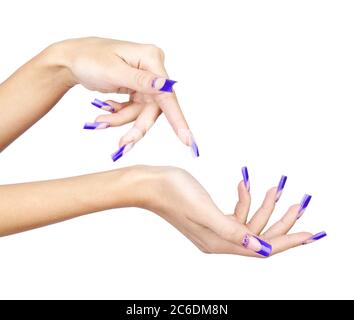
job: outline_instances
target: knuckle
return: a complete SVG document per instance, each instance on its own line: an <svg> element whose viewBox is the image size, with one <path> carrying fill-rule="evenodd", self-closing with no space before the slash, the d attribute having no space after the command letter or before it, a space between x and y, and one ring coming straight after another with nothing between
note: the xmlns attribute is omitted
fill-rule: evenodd
<svg viewBox="0 0 354 320"><path fill-rule="evenodd" d="M135 79L134 79L136 84L140 87L146 87L150 80L150 78L145 72L141 70L137 70L137 72L135 74Z"/></svg>
<svg viewBox="0 0 354 320"><path fill-rule="evenodd" d="M145 46L145 49L148 55L151 57L155 58L164 59L164 53L162 49L156 45L154 44L149 44Z"/></svg>

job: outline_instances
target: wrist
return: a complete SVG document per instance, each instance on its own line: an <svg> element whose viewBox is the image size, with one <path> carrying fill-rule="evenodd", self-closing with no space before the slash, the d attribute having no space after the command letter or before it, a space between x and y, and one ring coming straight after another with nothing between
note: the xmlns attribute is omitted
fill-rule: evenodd
<svg viewBox="0 0 354 320"><path fill-rule="evenodd" d="M69 89L73 87L77 84L73 75L70 68L72 56L73 46L72 40L67 40L58 42L51 45L39 54L40 61L50 72L55 74L55 78L59 80L65 86Z"/></svg>
<svg viewBox="0 0 354 320"><path fill-rule="evenodd" d="M133 166L111 171L105 173L106 189L111 196L111 208L128 207L148 208L150 203L154 197L155 189L153 185L156 180L156 167L141 165Z"/></svg>

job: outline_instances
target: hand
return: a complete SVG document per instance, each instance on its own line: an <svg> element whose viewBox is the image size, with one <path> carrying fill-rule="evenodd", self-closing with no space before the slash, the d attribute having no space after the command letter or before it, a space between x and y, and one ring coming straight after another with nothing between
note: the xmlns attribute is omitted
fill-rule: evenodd
<svg viewBox="0 0 354 320"><path fill-rule="evenodd" d="M285 184L280 182L280 187L270 189L261 207L250 221L246 223L250 202L248 174L238 185L239 200L233 215L225 215L219 210L203 187L187 172L179 168L164 167L134 166L105 172L56 180L26 183L0 186L0 237L80 216L86 214L120 207L141 207L155 212L176 227L204 252L211 253L227 253L259 257L277 253L299 245L317 240L325 236L324 232L314 235L306 232L289 235L287 233L309 203L309 196L299 205L292 206L281 220L260 235L270 216Z"/></svg>
<svg viewBox="0 0 354 320"><path fill-rule="evenodd" d="M286 178L282 178L278 187L271 188L267 193L262 205L247 224L251 198L249 191L249 183L247 169L244 169L244 180L238 184L239 201L236 206L234 214L225 215L218 209L205 189L187 172L181 169L168 167L149 168L155 172L153 181L149 183L143 207L156 213L173 225L195 244L202 252L213 253L233 254L258 257L273 255L297 246L317 240L327 235L323 232L314 236L307 232L288 234L291 228L303 213L309 202L311 196L306 196L301 204L292 205L282 219L270 227L266 232L262 233L271 215L285 185Z"/></svg>
<svg viewBox="0 0 354 320"><path fill-rule="evenodd" d="M199 156L199 151L178 103L176 95L172 90L172 86L176 81L169 80L164 65L164 52L156 46L99 38L84 38L64 41L61 45L68 58L65 62L72 74L74 84L81 84L90 90L94 90L106 93L123 93L131 95L129 101L122 104L112 100L103 102L97 99L92 103L97 107L113 113L99 116L94 123L86 123L84 129L100 129L117 126L135 121L134 125L120 140L119 144L120 148L111 158L115 161L132 148L136 142L140 140L151 127L163 111L175 132L183 143L192 148L195 155Z"/></svg>

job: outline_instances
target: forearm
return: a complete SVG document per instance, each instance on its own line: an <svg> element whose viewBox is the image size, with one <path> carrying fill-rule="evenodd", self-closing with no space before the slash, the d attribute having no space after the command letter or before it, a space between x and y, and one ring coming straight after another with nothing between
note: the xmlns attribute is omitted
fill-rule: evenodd
<svg viewBox="0 0 354 320"><path fill-rule="evenodd" d="M22 184L6 185L0 186L0 236L3 236L46 225L90 213L114 208L135 206L142 207L145 200L146 193L146 184L149 178L150 172L144 167L136 166L110 171L56 180L26 183Z"/></svg>
<svg viewBox="0 0 354 320"><path fill-rule="evenodd" d="M65 66L65 47L61 44L56 44L49 47L20 68L4 82L0 86L0 116L1 120L0 127L0 152L2 150L49 111L73 85L72 78L69 70Z"/></svg>

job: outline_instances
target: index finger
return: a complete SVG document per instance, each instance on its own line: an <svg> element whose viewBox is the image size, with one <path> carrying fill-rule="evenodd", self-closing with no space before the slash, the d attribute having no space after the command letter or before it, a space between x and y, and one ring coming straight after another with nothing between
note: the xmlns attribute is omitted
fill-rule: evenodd
<svg viewBox="0 0 354 320"><path fill-rule="evenodd" d="M175 133L184 144L192 148L194 156L199 157L199 150L192 133L185 118L177 99L175 92L168 93L163 92L152 96L161 109L172 127ZM155 59L154 61L149 63L148 65L152 72L166 76L168 78L167 72L162 61Z"/></svg>

